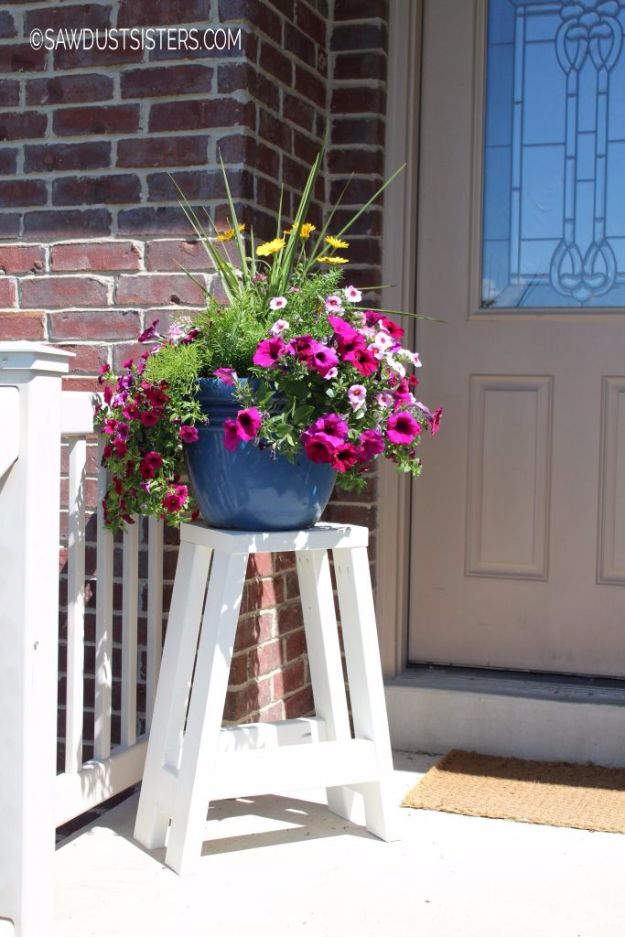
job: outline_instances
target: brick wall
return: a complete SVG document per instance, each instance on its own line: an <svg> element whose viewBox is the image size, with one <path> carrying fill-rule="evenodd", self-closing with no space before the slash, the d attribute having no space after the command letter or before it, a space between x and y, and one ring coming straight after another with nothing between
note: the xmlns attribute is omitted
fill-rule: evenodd
<svg viewBox="0 0 625 937"><path fill-rule="evenodd" d="M387 0L159 0L99 0L89 3L37 3L28 1L6 4L0 13L0 293L0 340L24 338L52 342L75 352L68 387L92 390L97 367L105 360L115 367L135 349L135 337L151 320L197 310L202 304L202 291L182 271L183 267L211 289L214 279L202 248L190 235L170 174L196 207L204 206L221 221L225 218L224 196L217 159L221 152L241 217L263 237L274 230L280 179L285 185L284 214L291 216L294 199L326 133L329 143L325 170L317 189L311 219L318 222L324 205L334 204L353 173L336 220L339 225L379 186L383 172ZM275 557L259 556L250 564L225 716L229 719L290 717L313 709L292 555ZM241 47L220 52L79 50L32 51L27 40L32 28L207 26L241 29ZM376 206L360 219L351 239L349 279L358 285L381 283L380 256L381 208ZM375 476L358 502L339 495L329 508L329 517L376 526ZM175 536L170 536L166 573L170 582L174 570Z"/></svg>

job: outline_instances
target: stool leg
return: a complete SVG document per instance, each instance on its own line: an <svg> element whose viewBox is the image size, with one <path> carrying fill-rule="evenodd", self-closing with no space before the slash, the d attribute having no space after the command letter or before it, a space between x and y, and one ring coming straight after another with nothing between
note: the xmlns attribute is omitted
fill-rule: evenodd
<svg viewBox="0 0 625 937"><path fill-rule="evenodd" d="M326 723L326 740L349 740L351 736L337 625L327 550L308 550L296 553L296 558L310 670L316 714ZM354 791L346 787L332 787L326 789L328 806L331 811L346 819L351 820L354 801Z"/></svg>
<svg viewBox="0 0 625 937"><path fill-rule="evenodd" d="M395 824L389 798L391 794L389 782L393 767L378 640L367 550L363 547L337 549L333 552L353 720L356 737L372 740L375 744L380 768L379 780L355 786L363 794L367 829L385 841L396 839Z"/></svg>
<svg viewBox="0 0 625 937"><path fill-rule="evenodd" d="M163 767L167 764L177 769L179 758L203 602L212 550L183 540L181 544L161 666L157 687L150 739L145 765L134 833L134 837L148 849L157 848L165 844L171 806L165 803L166 797L161 783Z"/></svg>
<svg viewBox="0 0 625 937"><path fill-rule="evenodd" d="M210 773L218 755L224 706L236 630L248 558L248 554L227 554L215 550L210 576L183 746L165 864L180 874L187 874L193 871L200 857L210 797Z"/></svg>

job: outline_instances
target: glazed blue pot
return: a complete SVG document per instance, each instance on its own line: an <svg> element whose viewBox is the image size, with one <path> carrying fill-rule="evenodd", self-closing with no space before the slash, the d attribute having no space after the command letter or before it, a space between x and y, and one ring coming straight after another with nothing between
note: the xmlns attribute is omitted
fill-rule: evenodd
<svg viewBox="0 0 625 937"><path fill-rule="evenodd" d="M200 439L186 447L186 457L191 488L203 518L211 527L240 530L290 530L310 527L318 521L331 495L336 475L330 465L312 463L303 453L293 464L281 455L274 456L269 448L260 448L252 442L241 443L235 452L229 452L224 445L223 427L225 419L235 417L241 405L233 398L233 389L218 379L201 378L199 397L203 413L209 418L206 424L197 424Z"/></svg>

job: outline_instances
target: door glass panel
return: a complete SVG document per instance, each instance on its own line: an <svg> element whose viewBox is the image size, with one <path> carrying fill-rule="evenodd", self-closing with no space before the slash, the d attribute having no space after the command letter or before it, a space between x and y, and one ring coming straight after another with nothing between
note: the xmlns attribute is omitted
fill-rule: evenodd
<svg viewBox="0 0 625 937"><path fill-rule="evenodd" d="M625 1L615 0L489 0L488 7L487 76L486 84L482 266L482 307L625 307Z"/></svg>

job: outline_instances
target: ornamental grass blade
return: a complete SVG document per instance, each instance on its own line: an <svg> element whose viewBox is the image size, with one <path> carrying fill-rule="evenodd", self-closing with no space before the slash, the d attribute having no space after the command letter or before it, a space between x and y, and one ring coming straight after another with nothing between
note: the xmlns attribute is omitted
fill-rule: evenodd
<svg viewBox="0 0 625 937"><path fill-rule="evenodd" d="M371 205L406 167L406 163L404 163L392 174L374 194L357 212L338 233L335 237L340 238Z"/></svg>
<svg viewBox="0 0 625 937"><path fill-rule="evenodd" d="M241 271L245 284L249 283L249 272L247 264L244 240L241 236L239 229L239 224L234 203L231 192L224 163L221 154L219 154L219 159L225 186L226 194L230 211L231 218L241 262Z"/></svg>
<svg viewBox="0 0 625 937"><path fill-rule="evenodd" d="M299 241L299 232L302 224L308 212L314 188L320 169L325 150L322 146L310 170L291 229L291 233L278 269L283 276L283 285L285 286L292 269L295 252Z"/></svg>

